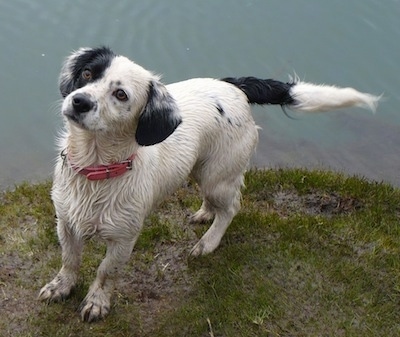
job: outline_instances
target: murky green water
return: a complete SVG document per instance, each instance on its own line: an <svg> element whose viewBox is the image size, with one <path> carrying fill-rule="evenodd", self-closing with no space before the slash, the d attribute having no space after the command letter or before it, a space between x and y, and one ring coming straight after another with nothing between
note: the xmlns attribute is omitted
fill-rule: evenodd
<svg viewBox="0 0 400 337"><path fill-rule="evenodd" d="M400 115L399 111L400 69L400 0L331 1L311 0L176 0L106 1L0 0L0 187L6 187L22 180L36 180L51 176L54 156L54 140L61 123L58 107L60 98L57 86L58 73L63 59L72 50L84 46L108 45L118 53L128 56L147 68L162 74L165 82L169 83L192 77L213 77L250 75L285 80L295 72L304 80L356 87L361 90L377 94L384 93L386 98L375 115L358 109L352 109L327 114L298 116L292 113L298 119L288 119L277 107L255 108L254 113L257 122L263 129L260 135L260 144L253 161L254 165L269 167L302 166L334 169L400 185Z"/></svg>

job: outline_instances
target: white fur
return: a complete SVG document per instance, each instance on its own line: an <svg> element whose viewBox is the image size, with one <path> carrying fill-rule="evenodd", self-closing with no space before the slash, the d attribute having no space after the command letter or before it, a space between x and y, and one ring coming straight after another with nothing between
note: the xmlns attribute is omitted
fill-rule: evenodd
<svg viewBox="0 0 400 337"><path fill-rule="evenodd" d="M67 116L71 111L71 99L77 93L85 93L98 103L94 110L86 114L79 125L66 119L65 131L59 141L59 151L67 150L69 159L78 167L107 164L121 161L136 153L131 170L119 177L100 181L89 181L85 176L78 174L63 158L58 158L55 170L52 194L58 220L57 230L62 250L63 265L57 276L40 291L39 298L48 301L66 298L77 281L84 239L96 235L107 243L107 253L81 306L82 319L90 321L102 318L110 311L110 299L118 271L129 258L146 216L161 201L183 183L190 174L198 183L203 197L203 203L199 211L192 216L191 220L196 222L214 219L211 226L190 252L195 256L210 253L216 249L232 219L239 210L243 175L258 141L258 129L252 117L246 95L238 88L223 81L211 79L192 79L163 87L157 76L122 56L117 56L100 80L85 86L69 94L63 102L62 113ZM173 97L177 110L174 114L181 116L182 122L172 135L159 144L144 147L135 142L135 132L139 117L147 103L149 82L157 83L157 90ZM375 100L354 90L317 86L300 82L292 88L297 104L294 108L310 111L365 104L373 109ZM126 91L129 98L127 102L119 102L113 95L117 81L121 81L120 87ZM72 78L68 66L69 58L62 71L65 78ZM223 115L216 108L215 101L223 108ZM80 50L73 57L84 51Z"/></svg>
<svg viewBox="0 0 400 337"><path fill-rule="evenodd" d="M292 108L300 111L311 112L320 112L350 107L355 106L369 109L375 112L380 98L370 94L362 93L352 88L339 88L334 86L318 85L302 82L297 82L295 86L291 90L291 94L299 103L292 106Z"/></svg>

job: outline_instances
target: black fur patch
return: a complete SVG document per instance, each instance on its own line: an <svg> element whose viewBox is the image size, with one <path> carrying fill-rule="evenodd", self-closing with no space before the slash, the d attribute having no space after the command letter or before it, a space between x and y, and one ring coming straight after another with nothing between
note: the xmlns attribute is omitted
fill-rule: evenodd
<svg viewBox="0 0 400 337"><path fill-rule="evenodd" d="M111 62L116 56L112 50L106 47L99 47L101 48L88 49L81 54L73 55L67 60L59 81L60 91L63 97L65 97L73 91L84 86L89 83L97 80L103 76L105 70L110 66ZM85 80L81 73L85 70L90 70L91 74L91 80Z"/></svg>
<svg viewBox="0 0 400 337"><path fill-rule="evenodd" d="M177 105L174 99L168 92L164 85L158 82L153 82L149 85L148 100L146 106L140 116L136 132L136 139L139 145L148 146L156 144L161 142L171 135L182 121L182 120L179 114Z"/></svg>
<svg viewBox="0 0 400 337"><path fill-rule="evenodd" d="M254 104L277 104L282 106L287 105L293 104L295 100L290 94L290 90L294 83L285 83L271 79L260 79L253 77L249 77L233 78L232 77L220 79L223 81L230 83L234 85L240 89L246 94L249 103Z"/></svg>
<svg viewBox="0 0 400 337"><path fill-rule="evenodd" d="M224 116L225 112L222 107L218 102L216 105L216 107L221 116Z"/></svg>

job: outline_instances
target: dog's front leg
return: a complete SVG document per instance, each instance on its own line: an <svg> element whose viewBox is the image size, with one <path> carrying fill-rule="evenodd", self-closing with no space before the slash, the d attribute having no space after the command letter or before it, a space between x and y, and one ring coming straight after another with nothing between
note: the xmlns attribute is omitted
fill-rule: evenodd
<svg viewBox="0 0 400 337"><path fill-rule="evenodd" d="M132 241L119 239L117 240L107 240L107 251L106 256L100 265L97 271L97 277L90 287L88 293L80 306L82 320L90 322L104 318L108 313L110 309L110 300L114 287L114 283L121 269L130 257L136 239Z"/></svg>
<svg viewBox="0 0 400 337"><path fill-rule="evenodd" d="M60 218L58 218L57 230L60 244L62 249L62 267L56 277L42 288L38 296L39 300L50 301L57 301L62 300L69 296L70 292L77 282L83 246L82 238L77 235L69 226L68 222Z"/></svg>

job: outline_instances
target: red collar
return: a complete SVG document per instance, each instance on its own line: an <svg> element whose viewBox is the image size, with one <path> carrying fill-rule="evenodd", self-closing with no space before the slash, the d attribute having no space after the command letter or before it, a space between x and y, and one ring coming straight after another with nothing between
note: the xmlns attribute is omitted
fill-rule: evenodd
<svg viewBox="0 0 400 337"><path fill-rule="evenodd" d="M72 168L78 173L86 176L87 179L92 181L97 180L102 180L117 177L123 174L132 169L132 162L136 155L132 154L129 158L121 162L108 165L90 166L82 168L75 165L70 162L70 163ZM66 156L70 161L70 159L65 153L60 154L65 161Z"/></svg>

